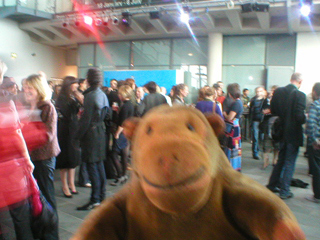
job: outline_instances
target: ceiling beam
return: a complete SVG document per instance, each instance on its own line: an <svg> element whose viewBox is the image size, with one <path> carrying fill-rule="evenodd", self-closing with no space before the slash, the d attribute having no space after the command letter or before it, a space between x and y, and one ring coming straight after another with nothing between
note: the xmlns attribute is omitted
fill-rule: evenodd
<svg viewBox="0 0 320 240"><path fill-rule="evenodd" d="M152 25L161 33L166 34L168 33L168 30L167 29L161 21L160 19L151 19L149 20Z"/></svg>
<svg viewBox="0 0 320 240"><path fill-rule="evenodd" d="M208 31L213 30L214 30L215 26L215 21L213 17L208 13L206 13L202 15L201 14L200 19L203 23Z"/></svg>
<svg viewBox="0 0 320 240"><path fill-rule="evenodd" d="M125 36L125 34L119 27L119 25L109 24L108 27L110 30L116 34L123 36Z"/></svg>
<svg viewBox="0 0 320 240"><path fill-rule="evenodd" d="M50 37L46 34L40 30L35 28L28 28L28 30L34 33L47 41L52 42L53 42L53 38Z"/></svg>
<svg viewBox="0 0 320 240"><path fill-rule="evenodd" d="M78 27L73 26L69 25L67 28L68 30L78 38L81 40L87 39L88 35L87 37L86 33L82 32L80 28Z"/></svg>
<svg viewBox="0 0 320 240"><path fill-rule="evenodd" d="M51 26L50 25L46 27L47 30L53 33L64 40L70 40L70 37L72 36L64 34L63 32L56 28L57 27Z"/></svg>
<svg viewBox="0 0 320 240"><path fill-rule="evenodd" d="M139 34L140 35L146 35L146 34L145 30L141 27L142 26L138 24L138 22L133 19L131 19L130 27L135 31L135 33Z"/></svg>
<svg viewBox="0 0 320 240"><path fill-rule="evenodd" d="M242 28L242 16L240 14L239 10L235 9L231 9L233 10L228 10L225 12L232 26L235 30L241 30Z"/></svg>
<svg viewBox="0 0 320 240"><path fill-rule="evenodd" d="M269 29L270 27L270 13L268 12L256 12L258 20L262 29Z"/></svg>

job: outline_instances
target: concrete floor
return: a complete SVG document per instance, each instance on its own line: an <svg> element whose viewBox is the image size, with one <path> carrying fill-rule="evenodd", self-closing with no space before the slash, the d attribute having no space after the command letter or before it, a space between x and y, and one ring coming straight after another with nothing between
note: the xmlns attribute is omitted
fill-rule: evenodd
<svg viewBox="0 0 320 240"><path fill-rule="evenodd" d="M59 180L59 173L57 170L55 184L56 190L56 198L58 206L60 239L65 240L69 239L82 222L84 218L88 215L89 211L77 211L76 207L88 202L91 189L87 188L78 187L79 195L75 195L72 199L65 198L62 193L61 184ZM294 194L294 198L286 200L285 201L292 211L293 211L306 235L308 240L313 240L320 239L320 204L318 204L304 200L305 196L313 194L310 186L306 189L292 187L291 190ZM266 185L273 167L269 166L265 171L261 169L263 162L262 160L253 160L251 157L251 144L247 142L243 142L243 159L242 168L243 174L247 175L264 185ZM304 148L301 148L297 162L294 178L300 179L307 183L311 183L311 178L307 175L308 171L307 159L303 157ZM122 186L114 187L107 185L107 197L111 196L119 190ZM108 183L112 182L108 179Z"/></svg>

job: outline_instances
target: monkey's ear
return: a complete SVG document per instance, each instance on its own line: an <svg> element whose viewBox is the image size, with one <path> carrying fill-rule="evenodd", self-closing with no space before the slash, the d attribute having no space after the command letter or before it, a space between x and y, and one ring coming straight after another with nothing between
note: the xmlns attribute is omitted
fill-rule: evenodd
<svg viewBox="0 0 320 240"><path fill-rule="evenodd" d="M135 132L136 128L138 125L141 119L134 117L126 120L125 121L122 126L124 128L123 132L126 138L131 141Z"/></svg>
<svg viewBox="0 0 320 240"><path fill-rule="evenodd" d="M212 114L206 114L205 116L215 133L217 137L223 134L225 130L225 123L223 119L219 115L215 113L210 113Z"/></svg>

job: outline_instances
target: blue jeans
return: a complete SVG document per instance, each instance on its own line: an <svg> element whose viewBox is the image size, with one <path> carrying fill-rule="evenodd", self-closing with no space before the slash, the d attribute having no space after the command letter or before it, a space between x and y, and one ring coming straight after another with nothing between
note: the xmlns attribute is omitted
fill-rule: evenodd
<svg viewBox="0 0 320 240"><path fill-rule="evenodd" d="M91 188L91 195L90 202L93 203L98 203L102 202L105 198L106 192L106 178L104 166L103 161L98 161L100 162L88 163L87 164L87 168L92 187Z"/></svg>
<svg viewBox="0 0 320 240"><path fill-rule="evenodd" d="M289 195L291 182L294 173L296 160L299 150L299 146L284 142L280 142L280 149L278 161L273 170L269 180L269 185L268 183L267 187L272 190L276 188L276 187L280 187L280 195L285 196Z"/></svg>
<svg viewBox="0 0 320 240"><path fill-rule="evenodd" d="M311 147L308 152L309 156L308 155L310 165L310 169L312 174L312 184L314 195L315 198L320 199L320 150L316 150Z"/></svg>
<svg viewBox="0 0 320 240"><path fill-rule="evenodd" d="M90 182L87 168L87 164L84 162L83 161L80 165L79 174L79 184L80 186L84 186L86 184Z"/></svg>
<svg viewBox="0 0 320 240"><path fill-rule="evenodd" d="M251 128L252 144L252 152L253 156L259 156L259 150L260 152L259 145L259 141L262 139L261 134L259 130L259 127L260 121L253 121L252 124Z"/></svg>
<svg viewBox="0 0 320 240"><path fill-rule="evenodd" d="M47 201L52 206L55 211L55 212L57 216L56 205L55 197L54 182L54 172L56 159L53 157L51 158L46 160L36 161L33 162L35 167L33 174L35 178L37 181L39 188ZM45 234L44 240L54 240L59 239L58 230L58 223L57 226L50 232Z"/></svg>

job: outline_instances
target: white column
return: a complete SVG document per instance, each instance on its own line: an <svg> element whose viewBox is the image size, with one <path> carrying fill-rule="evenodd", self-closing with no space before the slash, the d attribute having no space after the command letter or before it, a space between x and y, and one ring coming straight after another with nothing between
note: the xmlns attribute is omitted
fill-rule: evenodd
<svg viewBox="0 0 320 240"><path fill-rule="evenodd" d="M223 37L222 33L209 33L208 36L208 73L207 84L212 87L212 85L218 81L222 81L222 62L223 42Z"/></svg>

